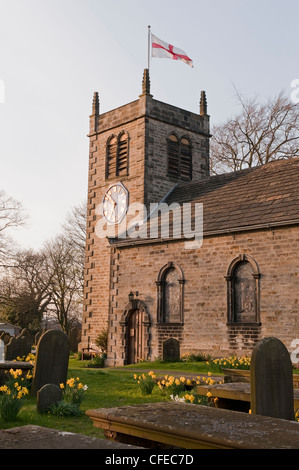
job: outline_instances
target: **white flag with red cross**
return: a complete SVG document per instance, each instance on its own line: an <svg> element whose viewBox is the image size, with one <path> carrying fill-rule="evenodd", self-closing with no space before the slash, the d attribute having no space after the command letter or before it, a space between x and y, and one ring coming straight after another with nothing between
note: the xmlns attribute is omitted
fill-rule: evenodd
<svg viewBox="0 0 299 470"><path fill-rule="evenodd" d="M152 34L151 36L152 40L152 57L159 58L167 58L175 60L181 60L192 67L194 66L192 61L185 52L178 48L161 40Z"/></svg>

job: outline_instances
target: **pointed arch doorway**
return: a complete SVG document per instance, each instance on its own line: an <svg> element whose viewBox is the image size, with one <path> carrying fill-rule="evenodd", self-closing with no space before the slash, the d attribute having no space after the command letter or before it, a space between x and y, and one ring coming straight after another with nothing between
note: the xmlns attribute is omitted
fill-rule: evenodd
<svg viewBox="0 0 299 470"><path fill-rule="evenodd" d="M125 364L132 364L140 362L143 359L149 359L150 349L149 343L150 337L150 318L145 303L137 299L131 300L127 306L120 322L122 329L123 344L122 345L124 361Z"/></svg>

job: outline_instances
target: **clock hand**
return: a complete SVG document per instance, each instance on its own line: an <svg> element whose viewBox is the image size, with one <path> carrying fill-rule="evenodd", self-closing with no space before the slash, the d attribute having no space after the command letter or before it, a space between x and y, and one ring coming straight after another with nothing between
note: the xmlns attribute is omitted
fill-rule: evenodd
<svg viewBox="0 0 299 470"><path fill-rule="evenodd" d="M116 202L108 193L107 195L108 198L112 203L115 208Z"/></svg>

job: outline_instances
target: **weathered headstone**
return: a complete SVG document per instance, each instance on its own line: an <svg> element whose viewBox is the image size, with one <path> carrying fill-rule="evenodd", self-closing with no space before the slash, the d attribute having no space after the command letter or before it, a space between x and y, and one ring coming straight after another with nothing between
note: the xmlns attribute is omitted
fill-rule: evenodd
<svg viewBox="0 0 299 470"><path fill-rule="evenodd" d="M56 404L60 401L62 400L62 395L63 393L61 389L57 385L53 384L45 384L37 393L37 410L39 413L43 413L48 411L49 407Z"/></svg>
<svg viewBox="0 0 299 470"><path fill-rule="evenodd" d="M23 342L23 348L27 350L25 351L28 351L28 355L31 351L32 346L34 343L34 338L32 334L26 328L22 330L19 336L22 338ZM25 352L21 355L26 355Z"/></svg>
<svg viewBox="0 0 299 470"><path fill-rule="evenodd" d="M61 383L65 383L67 376L69 356L70 349L68 336L60 330L49 330L40 337L37 347L36 359L33 376L32 391L32 395L36 396L38 390L40 390L45 384L53 384L59 387Z"/></svg>
<svg viewBox="0 0 299 470"><path fill-rule="evenodd" d="M180 345L179 341L173 338L170 338L163 342L163 360L166 361L176 361L180 359Z"/></svg>
<svg viewBox="0 0 299 470"><path fill-rule="evenodd" d="M10 341L5 346L5 354L6 360L14 360L18 358L16 357L20 357L27 356L31 351L31 347L33 343L33 339L27 329L23 329L19 336L15 336L11 337Z"/></svg>
<svg viewBox="0 0 299 470"><path fill-rule="evenodd" d="M3 363L5 360L4 343L0 338L0 363Z"/></svg>
<svg viewBox="0 0 299 470"><path fill-rule="evenodd" d="M279 339L272 337L268 337L260 341L255 347L252 353L250 369L251 385L251 412L254 414L290 420L294 420L294 393L293 388L292 365L289 353L287 349Z"/></svg>
<svg viewBox="0 0 299 470"><path fill-rule="evenodd" d="M37 332L34 338L34 344L36 347L38 343L40 338L41 338L41 336L47 331L45 328L41 331Z"/></svg>

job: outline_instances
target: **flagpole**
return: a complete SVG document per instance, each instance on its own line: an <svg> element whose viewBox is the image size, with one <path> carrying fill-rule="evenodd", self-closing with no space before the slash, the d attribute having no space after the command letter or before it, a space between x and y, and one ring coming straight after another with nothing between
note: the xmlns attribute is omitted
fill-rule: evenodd
<svg viewBox="0 0 299 470"><path fill-rule="evenodd" d="M150 48L151 32L151 27L149 24L148 29L148 70L150 70Z"/></svg>

